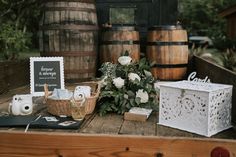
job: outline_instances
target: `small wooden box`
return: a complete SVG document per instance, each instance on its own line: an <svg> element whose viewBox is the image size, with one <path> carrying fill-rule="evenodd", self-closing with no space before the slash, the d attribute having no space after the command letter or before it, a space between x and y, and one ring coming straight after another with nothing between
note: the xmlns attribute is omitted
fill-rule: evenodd
<svg viewBox="0 0 236 157"><path fill-rule="evenodd" d="M147 120L147 116L145 115L136 114L127 112L125 112L124 117L125 120L138 121L145 122Z"/></svg>
<svg viewBox="0 0 236 157"><path fill-rule="evenodd" d="M151 109L140 108L138 107L134 107L132 108L131 108L129 112L125 112L124 117L125 120L139 121L144 122L148 119L152 111Z"/></svg>

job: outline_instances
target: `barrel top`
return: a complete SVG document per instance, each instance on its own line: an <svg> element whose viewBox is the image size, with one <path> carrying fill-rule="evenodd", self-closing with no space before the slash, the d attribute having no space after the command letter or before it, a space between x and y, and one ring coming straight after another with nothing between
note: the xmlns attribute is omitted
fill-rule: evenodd
<svg viewBox="0 0 236 157"><path fill-rule="evenodd" d="M149 30L179 30L183 29L181 25L159 25L157 26L153 26L148 29Z"/></svg>
<svg viewBox="0 0 236 157"><path fill-rule="evenodd" d="M88 3L95 3L95 0L44 0L41 2L45 3L50 2L75 2Z"/></svg>
<svg viewBox="0 0 236 157"><path fill-rule="evenodd" d="M113 26L111 27L106 27L102 28L102 31L138 31L137 27L133 26Z"/></svg>

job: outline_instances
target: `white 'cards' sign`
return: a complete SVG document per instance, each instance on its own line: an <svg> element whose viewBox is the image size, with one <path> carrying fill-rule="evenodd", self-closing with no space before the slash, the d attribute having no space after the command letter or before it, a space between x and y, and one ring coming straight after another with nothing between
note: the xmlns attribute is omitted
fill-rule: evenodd
<svg viewBox="0 0 236 157"><path fill-rule="evenodd" d="M201 82L210 83L211 82L209 78L208 77L207 75L204 79L201 79L196 77L197 73L198 72L191 72L193 73L189 74L188 79L188 81Z"/></svg>

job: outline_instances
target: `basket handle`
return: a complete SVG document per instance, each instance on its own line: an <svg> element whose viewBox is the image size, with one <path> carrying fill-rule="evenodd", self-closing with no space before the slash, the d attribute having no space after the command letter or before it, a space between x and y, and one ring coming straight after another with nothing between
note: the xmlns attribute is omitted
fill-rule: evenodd
<svg viewBox="0 0 236 157"><path fill-rule="evenodd" d="M49 90L48 89L48 84L44 84L44 93L45 93L44 98L44 102L45 104L50 94Z"/></svg>
<svg viewBox="0 0 236 157"><path fill-rule="evenodd" d="M101 82L100 81L96 83L98 84L97 91L95 97L98 97L100 93L101 87Z"/></svg>

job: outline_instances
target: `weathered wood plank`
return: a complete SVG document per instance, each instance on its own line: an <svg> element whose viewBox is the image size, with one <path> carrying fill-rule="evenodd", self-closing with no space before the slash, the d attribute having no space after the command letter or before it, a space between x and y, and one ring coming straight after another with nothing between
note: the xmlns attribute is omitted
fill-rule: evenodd
<svg viewBox="0 0 236 157"><path fill-rule="evenodd" d="M235 156L236 152L236 141L228 140L229 141L207 139L205 140L200 139L182 138L168 138L137 136L111 135L94 135L70 133L70 134L50 132L50 133L35 132L26 134L21 132L6 132L0 131L0 136L1 140L0 147L0 156L44 156L48 157L59 156L67 157L72 156L81 156L92 157L96 156L101 157L150 157L157 156L160 154L165 157L209 157L213 149L217 147L223 147L228 150L231 157Z"/></svg>
<svg viewBox="0 0 236 157"><path fill-rule="evenodd" d="M12 96L16 94L27 94L28 93L29 95L30 91L29 86L22 86L17 88L16 88L8 91L8 92L1 95L0 96L0 105L3 101L4 102L10 98Z"/></svg>
<svg viewBox="0 0 236 157"><path fill-rule="evenodd" d="M8 90L7 85L7 81L6 83L5 78L4 71L5 73L4 66L5 65L0 64L0 94L4 93Z"/></svg>
<svg viewBox="0 0 236 157"><path fill-rule="evenodd" d="M232 119L235 124L236 122L236 73L235 73L217 65L201 58L194 56L193 60L193 64L194 68L197 72L199 78L204 78L207 76L210 78L211 82L216 83L220 83L233 85L233 89L232 104Z"/></svg>
<svg viewBox="0 0 236 157"><path fill-rule="evenodd" d="M119 133L120 134L139 135L152 136L154 136L156 135L156 128L157 118L156 113L153 113L146 122L131 121L125 120L123 124Z"/></svg>
<svg viewBox="0 0 236 157"><path fill-rule="evenodd" d="M84 133L93 133L110 134L118 134L120 130L121 126L123 122L123 117L122 115L112 114L107 114L109 115L102 116L96 115L89 125L85 128L81 129L81 132Z"/></svg>
<svg viewBox="0 0 236 157"><path fill-rule="evenodd" d="M29 75L31 74L26 72L30 70L29 69L29 60L23 60L21 61L10 61L0 62L0 93L3 93L9 90L9 89L13 89L24 85L29 84L30 79Z"/></svg>
<svg viewBox="0 0 236 157"><path fill-rule="evenodd" d="M80 127L79 130L83 130L83 129L88 127L88 126L91 122L96 116L97 113L95 112L91 114L85 116L83 122Z"/></svg>
<svg viewBox="0 0 236 157"><path fill-rule="evenodd" d="M212 138L223 139L232 139L236 140L236 127L235 126L230 129L228 129L213 136L212 137Z"/></svg>

